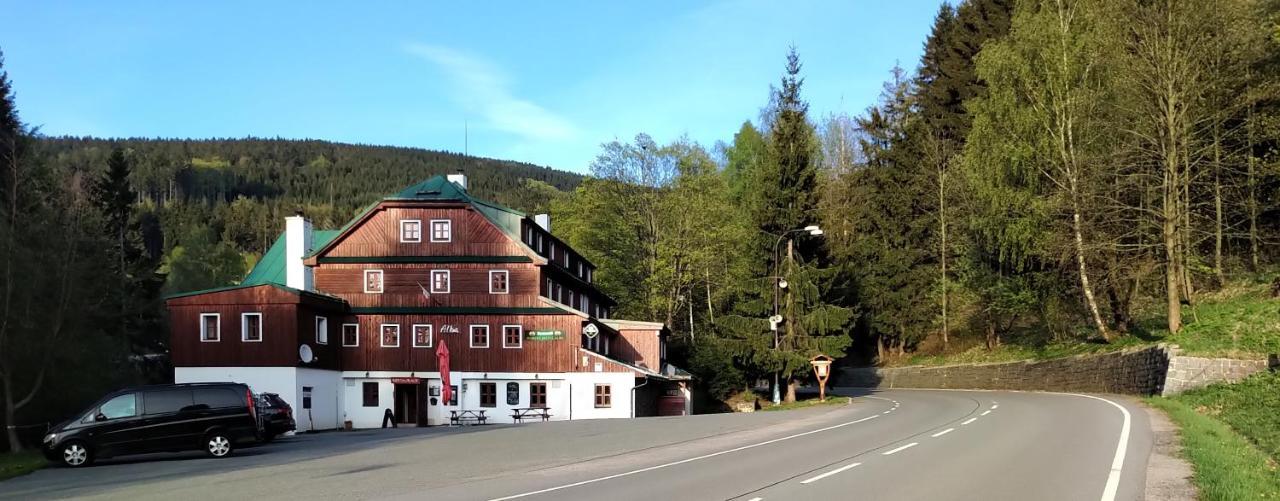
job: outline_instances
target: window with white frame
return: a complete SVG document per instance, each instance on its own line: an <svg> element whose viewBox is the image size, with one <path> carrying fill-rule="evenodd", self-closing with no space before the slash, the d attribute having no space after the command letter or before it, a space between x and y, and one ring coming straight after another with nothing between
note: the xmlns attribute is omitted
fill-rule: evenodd
<svg viewBox="0 0 1280 501"><path fill-rule="evenodd" d="M242 341L247 342L262 342L262 317L261 313L243 313L241 317L242 337Z"/></svg>
<svg viewBox="0 0 1280 501"><path fill-rule="evenodd" d="M327 318L322 316L317 316L315 320L316 333L315 334L316 343L323 345L328 344L328 333Z"/></svg>
<svg viewBox="0 0 1280 501"><path fill-rule="evenodd" d="M471 325L469 330L470 338L470 348L489 348L489 325Z"/></svg>
<svg viewBox="0 0 1280 501"><path fill-rule="evenodd" d="M503 331L503 348L522 348L523 328L519 325L505 325L502 327Z"/></svg>
<svg viewBox="0 0 1280 501"><path fill-rule="evenodd" d="M354 323L342 324L342 343L344 347L358 347L360 338L359 325Z"/></svg>
<svg viewBox="0 0 1280 501"><path fill-rule="evenodd" d="M418 348L431 348L433 345L433 329L432 325L422 324L412 324L413 347Z"/></svg>
<svg viewBox="0 0 1280 501"><path fill-rule="evenodd" d="M451 242L451 220L431 220L431 242Z"/></svg>
<svg viewBox="0 0 1280 501"><path fill-rule="evenodd" d="M216 342L220 341L220 315L216 313L205 313L200 315L200 338L201 342Z"/></svg>
<svg viewBox="0 0 1280 501"><path fill-rule="evenodd" d="M450 270L433 270L430 272L431 280L431 293L450 293Z"/></svg>
<svg viewBox="0 0 1280 501"><path fill-rule="evenodd" d="M384 275L382 270L364 270L364 280L363 289L365 293L380 293L384 292Z"/></svg>
<svg viewBox="0 0 1280 501"><path fill-rule="evenodd" d="M506 270L489 270L489 294L509 294L509 285L508 281L509 277L509 272Z"/></svg>
<svg viewBox="0 0 1280 501"><path fill-rule="evenodd" d="M417 243L421 242L421 220L400 220L400 243Z"/></svg>
<svg viewBox="0 0 1280 501"><path fill-rule="evenodd" d="M400 326L397 324L382 324L381 327L380 343L381 347L400 347Z"/></svg>

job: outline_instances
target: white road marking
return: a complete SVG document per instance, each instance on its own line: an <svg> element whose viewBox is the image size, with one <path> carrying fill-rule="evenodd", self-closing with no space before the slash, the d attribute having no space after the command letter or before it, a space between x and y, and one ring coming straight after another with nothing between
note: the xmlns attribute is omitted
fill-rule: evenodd
<svg viewBox="0 0 1280 501"><path fill-rule="evenodd" d="M947 429L942 431L935 434L931 435L932 438L936 438L946 434L952 431L956 428L949 428Z"/></svg>
<svg viewBox="0 0 1280 501"><path fill-rule="evenodd" d="M762 498L758 497L756 497L749 500L747 501L762 501Z"/></svg>
<svg viewBox="0 0 1280 501"><path fill-rule="evenodd" d="M991 410L988 410L981 413L980 416L985 416L989 414L990 414Z"/></svg>
<svg viewBox="0 0 1280 501"><path fill-rule="evenodd" d="M901 451L912 447L918 445L918 442L915 442L908 444L886 452L882 453L884 455L891 455Z"/></svg>
<svg viewBox="0 0 1280 501"><path fill-rule="evenodd" d="M993 404L991 407L992 410L996 409L1000 406L997 404Z"/></svg>
<svg viewBox="0 0 1280 501"><path fill-rule="evenodd" d="M801 482L803 484L808 484L853 468L858 466L862 463L854 463L847 465L825 473L812 477Z"/></svg>
<svg viewBox="0 0 1280 501"><path fill-rule="evenodd" d="M877 414L847 422L748 445L658 465L606 476L509 496L491 499L490 501L504 501L537 495L604 481L683 464L763 446L826 431L833 430L877 418L881 416Z"/></svg>
<svg viewBox="0 0 1280 501"><path fill-rule="evenodd" d="M892 411L885 411L880 414L888 414Z"/></svg>
<svg viewBox="0 0 1280 501"><path fill-rule="evenodd" d="M971 418L961 423L961 425L966 425L971 423L977 420L976 416L975 418Z"/></svg>
<svg viewBox="0 0 1280 501"><path fill-rule="evenodd" d="M1129 438L1131 426L1131 416L1129 411L1123 406L1105 398L1081 394L1067 394L1103 401L1119 409L1123 415L1123 422L1118 442L1108 478L1100 501L1114 501L1116 498Z"/></svg>

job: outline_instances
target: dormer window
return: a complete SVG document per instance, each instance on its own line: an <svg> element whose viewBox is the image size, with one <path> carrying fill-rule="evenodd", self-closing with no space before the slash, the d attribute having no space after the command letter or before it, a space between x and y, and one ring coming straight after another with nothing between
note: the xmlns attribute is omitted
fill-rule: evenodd
<svg viewBox="0 0 1280 501"><path fill-rule="evenodd" d="M417 243L421 242L421 220L400 220L400 243Z"/></svg>
<svg viewBox="0 0 1280 501"><path fill-rule="evenodd" d="M431 220L431 242L451 242L451 220Z"/></svg>

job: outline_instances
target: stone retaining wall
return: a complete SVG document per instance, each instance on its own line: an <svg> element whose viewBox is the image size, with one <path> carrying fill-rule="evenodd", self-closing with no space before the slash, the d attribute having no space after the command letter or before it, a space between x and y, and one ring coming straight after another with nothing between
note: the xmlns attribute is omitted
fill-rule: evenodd
<svg viewBox="0 0 1280 501"><path fill-rule="evenodd" d="M1247 360L1219 359L1183 356L1175 356L1170 361L1162 395L1172 395L1218 382L1238 382L1253 374L1268 369L1268 360Z"/></svg>
<svg viewBox="0 0 1280 501"><path fill-rule="evenodd" d="M1236 381L1268 367L1268 361L1215 359L1179 356L1176 346L1158 345L1100 354L1075 356L1050 360L940 366L933 367L919 366L892 368L842 368L837 374L836 384L840 386L878 388L936 388L1079 392L1145 395L1166 395L1218 381Z"/></svg>

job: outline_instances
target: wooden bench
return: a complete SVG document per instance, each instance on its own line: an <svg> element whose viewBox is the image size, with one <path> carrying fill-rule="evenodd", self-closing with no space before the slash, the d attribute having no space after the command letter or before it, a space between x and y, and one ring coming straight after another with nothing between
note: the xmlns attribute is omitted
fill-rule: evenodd
<svg viewBox="0 0 1280 501"><path fill-rule="evenodd" d="M524 419L530 419L539 418L544 422L548 421L551 416L546 407L533 407L529 408L520 408L512 409L512 420L517 423L522 423Z"/></svg>
<svg viewBox="0 0 1280 501"><path fill-rule="evenodd" d="M487 418L484 410L475 411L469 410L450 410L451 414L450 419L451 425L479 424L481 425L486 424Z"/></svg>

